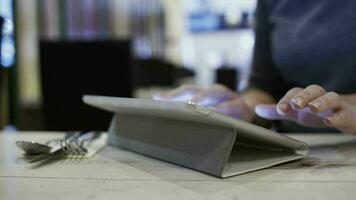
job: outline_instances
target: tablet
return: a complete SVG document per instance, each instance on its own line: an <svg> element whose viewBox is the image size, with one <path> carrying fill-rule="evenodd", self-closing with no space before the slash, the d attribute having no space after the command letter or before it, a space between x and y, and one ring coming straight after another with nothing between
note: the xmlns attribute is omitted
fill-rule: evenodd
<svg viewBox="0 0 356 200"><path fill-rule="evenodd" d="M165 160L196 169L196 165L204 161L203 155L217 157L212 160L220 160L225 164L220 164L219 169L215 169L214 175L222 177L226 176L226 166L231 158L235 147L239 145L244 147L244 151L241 150L240 153L253 148L263 150L263 155L267 152L284 152L280 155L263 156L270 162L262 163L256 160L261 159L259 155L255 155L256 159L249 158L250 163L257 163L262 166L255 166L249 170L245 168L239 172L231 172L231 162L230 165L230 175L249 171L284 162L301 158L307 154L307 144L301 141L296 140L262 127L240 120L231 117L202 106L193 103L162 101L149 99L125 98L100 96L84 95L83 100L86 104L114 113L115 115L109 131L113 135L117 135L113 139L112 143L125 148L154 157ZM193 139L197 145L206 150L195 158L191 156L194 152L195 146L189 146ZM211 150L207 146L215 146L218 150L220 155L212 155L208 153ZM171 158L169 152L173 153L170 147L174 148L175 153L182 151L177 158ZM188 163L195 159L201 159L193 166ZM168 152L166 152L161 155L163 150ZM142 129L137 128L142 125ZM168 137L163 141L163 137ZM221 159L218 156L225 157ZM215 161L211 161L212 165Z"/></svg>

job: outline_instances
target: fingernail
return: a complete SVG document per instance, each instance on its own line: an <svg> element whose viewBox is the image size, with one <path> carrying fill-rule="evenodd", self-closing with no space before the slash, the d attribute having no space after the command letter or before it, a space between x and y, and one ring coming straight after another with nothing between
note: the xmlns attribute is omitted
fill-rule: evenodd
<svg viewBox="0 0 356 200"><path fill-rule="evenodd" d="M331 125L332 123L332 118L330 117L328 117L323 120L326 125Z"/></svg>
<svg viewBox="0 0 356 200"><path fill-rule="evenodd" d="M316 101L318 102L309 103L309 106L313 112L318 112L320 109L321 111L322 105L320 101Z"/></svg>
<svg viewBox="0 0 356 200"><path fill-rule="evenodd" d="M300 97L296 97L291 100L297 107L298 108L302 108L304 103L304 100Z"/></svg>

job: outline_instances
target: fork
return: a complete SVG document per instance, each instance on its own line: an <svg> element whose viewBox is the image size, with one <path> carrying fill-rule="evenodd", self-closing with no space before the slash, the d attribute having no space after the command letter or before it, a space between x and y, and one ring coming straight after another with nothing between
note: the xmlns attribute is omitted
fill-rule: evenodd
<svg viewBox="0 0 356 200"><path fill-rule="evenodd" d="M87 153L87 149L82 145L85 141L94 139L100 135L101 134L97 134L97 132L88 132L78 136L72 136L58 141L58 143L60 147L59 149L50 153L38 156L32 160L28 161L31 163L40 161L45 160L62 157L65 156L83 156Z"/></svg>
<svg viewBox="0 0 356 200"><path fill-rule="evenodd" d="M88 140L95 139L98 135L99 137L99 133L93 132L88 132L79 136L73 136L59 141L59 144L62 150L64 151L66 155L83 156L87 153L87 149L83 146L83 143Z"/></svg>

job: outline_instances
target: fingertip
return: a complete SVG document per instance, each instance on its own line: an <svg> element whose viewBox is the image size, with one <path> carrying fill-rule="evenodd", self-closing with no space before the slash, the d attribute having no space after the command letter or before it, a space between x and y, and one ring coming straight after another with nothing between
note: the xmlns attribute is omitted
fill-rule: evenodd
<svg viewBox="0 0 356 200"><path fill-rule="evenodd" d="M266 111L267 110L271 110L269 109L274 108L273 106L265 104L259 104L254 107L254 110L257 114L257 112L262 113Z"/></svg>
<svg viewBox="0 0 356 200"><path fill-rule="evenodd" d="M261 109L263 109L262 106L263 105L256 105L254 108L255 113L258 114L260 111L261 113Z"/></svg>
<svg viewBox="0 0 356 200"><path fill-rule="evenodd" d="M259 105L256 105L254 109L255 113L260 117L265 118L266 116L266 114L265 114L263 106Z"/></svg>
<svg viewBox="0 0 356 200"><path fill-rule="evenodd" d="M273 120L276 119L280 118L279 114L276 111L276 106L274 105L266 105L262 104L260 105L256 105L254 109L254 110L256 114L257 115L262 118L269 119Z"/></svg>
<svg viewBox="0 0 356 200"><path fill-rule="evenodd" d="M333 118L330 116L325 118L324 117L323 121L326 126L332 126L333 122Z"/></svg>
<svg viewBox="0 0 356 200"><path fill-rule="evenodd" d="M286 103L280 103L277 107L277 112L281 115L287 115L285 114L289 113L290 109L290 106Z"/></svg>

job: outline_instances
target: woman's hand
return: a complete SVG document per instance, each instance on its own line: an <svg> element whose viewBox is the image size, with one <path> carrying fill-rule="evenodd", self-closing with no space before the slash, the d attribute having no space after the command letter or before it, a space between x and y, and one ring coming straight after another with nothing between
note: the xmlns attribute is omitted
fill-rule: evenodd
<svg viewBox="0 0 356 200"><path fill-rule="evenodd" d="M255 110L256 114L264 118L272 120L282 119L291 120L303 125L314 127L330 127L338 129L344 132L352 133L356 133L356 104L345 100L342 96L334 92L327 92L321 87L317 85L310 85L304 89L300 88L294 88L288 91L284 97L279 101L277 105L256 105Z"/></svg>
<svg viewBox="0 0 356 200"><path fill-rule="evenodd" d="M224 86L220 85L215 85L211 87L205 88L200 87L195 85L184 85L180 87L171 91L155 95L152 99L159 100L177 101L184 102L193 102L199 105L205 106L217 111L233 117L241 119L247 121L251 121L254 115L253 109L248 108L245 103L243 99L236 92L231 90Z"/></svg>

